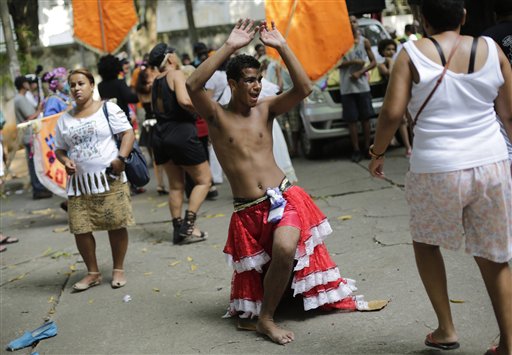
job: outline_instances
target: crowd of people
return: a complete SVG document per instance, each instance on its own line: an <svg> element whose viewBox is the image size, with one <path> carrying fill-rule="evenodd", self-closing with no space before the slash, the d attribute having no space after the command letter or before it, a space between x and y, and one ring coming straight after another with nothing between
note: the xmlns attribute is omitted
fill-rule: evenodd
<svg viewBox="0 0 512 355"><path fill-rule="evenodd" d="M303 298L305 310L315 309L355 311L368 309L368 303L354 293L356 281L342 277L339 268L331 258L323 240L333 232L327 219L304 190L297 186L290 155L296 155L300 119L297 105L312 92L312 84L294 53L273 23L239 20L222 46L211 52L204 43L196 43L192 59L164 43L156 44L133 73L130 86L125 80L127 61L108 55L101 58L97 68L103 80L97 85L102 101L92 99L96 80L86 67L69 72L59 67L42 76L51 92L43 103L36 78L17 77L16 115L18 123L64 111L57 124L55 139L57 159L63 164L69 177L66 191L69 226L87 268L87 275L73 286L74 291L84 291L103 282L96 258L94 231L108 230L113 260L111 286L118 289L127 283L123 262L128 248L128 227L133 224L130 188L124 169L135 140L134 128L139 128L141 144L149 148L160 193L167 193L161 171L167 176L169 210L173 228L171 240L176 246L205 241L209 234L196 226L197 212L213 189L212 166L217 160L231 187L234 207L224 251L233 271L228 315L258 318L255 329L280 345L294 341L294 333L274 323L274 313L287 288ZM406 198L411 211L410 227L418 270L439 322L438 328L426 336L425 345L447 351L461 347L451 314L441 248L459 249L465 239L465 250L476 259L489 294L501 334L498 346L488 350L488 354L512 354L512 274L508 263L512 258L512 156L506 146L512 135L512 61L490 37L472 37L459 35L465 16L463 0L431 0L422 4L424 37L416 35L410 27L398 56L396 40L384 40L378 46L383 62L377 63L368 40L359 33L356 16L349 16L355 43L342 60L339 68L343 118L348 124L353 151L352 161L368 158L370 175L383 178L384 155L398 129L411 164L406 179ZM373 144L368 120L373 114L368 75L375 67L388 84ZM34 199L52 196L38 181L31 160L31 132L27 130L24 139ZM255 55L237 54L258 36L262 43L254 48ZM277 50L284 65L266 56L265 46ZM503 44L503 30L499 25L488 33ZM512 16L511 6L497 0L502 15ZM137 102L141 104L144 119L135 120ZM15 243L18 239L1 235L0 244ZM362 146L359 141L359 121L363 132ZM132 193L140 192L140 186L131 186ZM291 132L283 137L282 128Z"/></svg>

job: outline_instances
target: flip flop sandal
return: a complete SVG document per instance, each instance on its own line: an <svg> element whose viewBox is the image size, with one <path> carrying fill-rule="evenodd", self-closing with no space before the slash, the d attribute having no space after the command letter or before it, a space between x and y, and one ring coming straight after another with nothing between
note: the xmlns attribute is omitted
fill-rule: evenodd
<svg viewBox="0 0 512 355"><path fill-rule="evenodd" d="M7 247L3 246L4 245L0 245L0 252L3 252L7 250Z"/></svg>
<svg viewBox="0 0 512 355"><path fill-rule="evenodd" d="M485 353L484 355L498 355L499 353L498 347L496 346L492 346L494 347L489 348Z"/></svg>
<svg viewBox="0 0 512 355"><path fill-rule="evenodd" d="M0 239L0 244L9 244L16 243L20 240L17 238L8 236L4 236L4 238L2 239Z"/></svg>
<svg viewBox="0 0 512 355"><path fill-rule="evenodd" d="M433 338L433 337L432 333L429 333L426 338L425 341L425 345L431 347L443 350L454 350L459 348L461 343L457 342L444 343L436 342Z"/></svg>

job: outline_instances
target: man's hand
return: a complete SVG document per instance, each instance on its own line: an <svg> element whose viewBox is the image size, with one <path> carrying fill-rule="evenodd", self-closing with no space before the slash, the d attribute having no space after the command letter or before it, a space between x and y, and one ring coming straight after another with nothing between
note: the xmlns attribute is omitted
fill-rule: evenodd
<svg viewBox="0 0 512 355"><path fill-rule="evenodd" d="M283 46L286 42L286 41L279 31L276 29L274 21L271 21L271 30L269 31L266 20L260 24L259 28L260 36L260 40L267 46L277 49Z"/></svg>
<svg viewBox="0 0 512 355"><path fill-rule="evenodd" d="M254 26L254 21L247 19L244 20L240 19L235 26L228 38L226 44L230 46L236 50L242 48L248 44L254 39L255 35L259 28Z"/></svg>
<svg viewBox="0 0 512 355"><path fill-rule="evenodd" d="M359 79L362 75L362 73L360 71L356 71L356 72L351 73L351 79L355 81Z"/></svg>
<svg viewBox="0 0 512 355"><path fill-rule="evenodd" d="M73 175L76 171L76 166L74 162L72 160L68 159L65 162L65 169L67 174L69 175Z"/></svg>

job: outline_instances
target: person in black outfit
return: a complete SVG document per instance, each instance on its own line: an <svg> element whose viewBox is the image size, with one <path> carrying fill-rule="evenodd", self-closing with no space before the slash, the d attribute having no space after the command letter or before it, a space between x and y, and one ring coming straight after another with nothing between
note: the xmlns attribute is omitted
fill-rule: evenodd
<svg viewBox="0 0 512 355"><path fill-rule="evenodd" d="M184 244L206 240L207 234L199 230L195 226L196 214L207 195L211 185L212 179L206 154L201 143L198 138L195 120L194 108L186 90L184 74L179 70L179 60L174 50L163 43L159 43L150 52L148 64L159 68L161 74L154 79L152 90L152 106L157 122L153 129L152 141L156 165L163 165L169 179L170 192L169 197L169 206L173 224L173 244ZM185 185L184 176L185 172L191 176L194 181L195 185L190 195L188 209L184 212L186 217L182 218L182 209Z"/></svg>
<svg viewBox="0 0 512 355"><path fill-rule="evenodd" d="M100 58L98 65L98 71L102 79L102 80L98 85L98 90L102 100L115 99L117 104L124 112L131 125L130 112L128 105L130 103L138 103L138 95L129 88L124 79L119 79L118 76L123 70L121 61L115 56L109 54ZM133 194L142 193L146 191L144 188L135 186L130 183L131 190Z"/></svg>
<svg viewBox="0 0 512 355"><path fill-rule="evenodd" d="M118 58L110 54L100 58L98 65L98 71L103 81L98 84L98 90L101 97L104 100L115 98L117 100L116 104L121 108L122 108L128 118L130 118L130 113L128 105L130 103L138 103L138 98L135 92L131 90L123 79L119 79L118 76L122 69L122 65Z"/></svg>

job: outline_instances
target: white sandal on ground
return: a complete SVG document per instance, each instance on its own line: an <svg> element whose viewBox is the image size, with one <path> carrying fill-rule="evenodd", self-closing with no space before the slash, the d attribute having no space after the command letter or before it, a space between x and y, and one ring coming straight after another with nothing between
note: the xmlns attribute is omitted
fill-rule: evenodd
<svg viewBox="0 0 512 355"><path fill-rule="evenodd" d="M73 290L78 291L84 291L94 286L100 285L102 281L101 273L99 272L88 272L88 275L101 275L93 281L88 283L83 282L78 282L76 283L72 286Z"/></svg>

